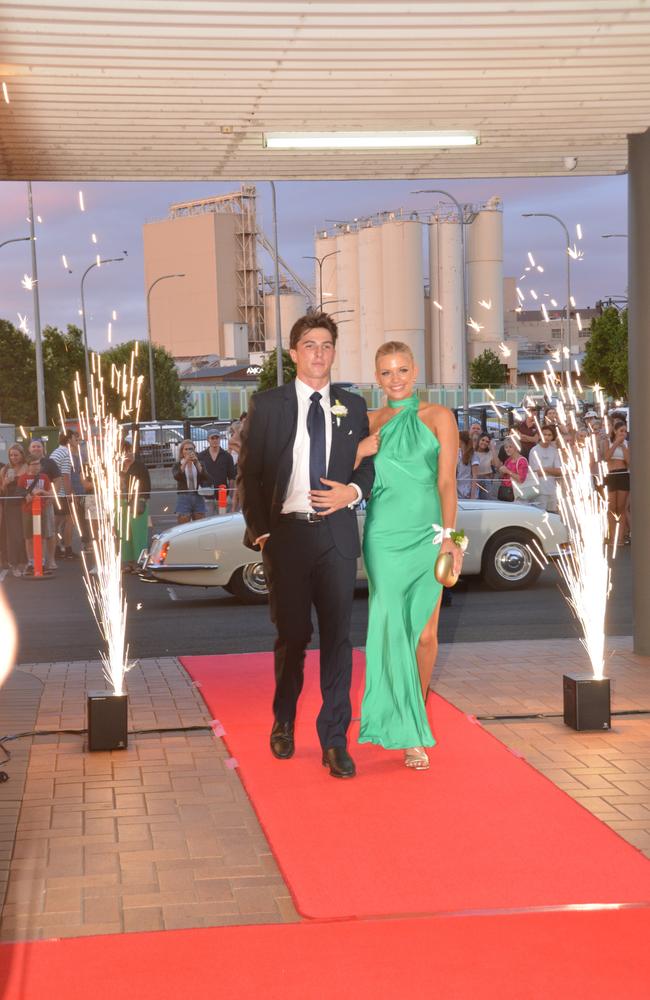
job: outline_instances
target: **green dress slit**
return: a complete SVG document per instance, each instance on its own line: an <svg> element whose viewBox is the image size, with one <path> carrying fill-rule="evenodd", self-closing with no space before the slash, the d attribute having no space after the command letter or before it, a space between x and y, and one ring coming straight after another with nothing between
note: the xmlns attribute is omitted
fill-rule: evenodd
<svg viewBox="0 0 650 1000"><path fill-rule="evenodd" d="M398 412L381 429L380 448L375 458L375 478L366 516L363 546L364 559L369 581L369 618L366 648L366 674L359 741L377 744L389 749L436 745L425 710L416 658L418 640L440 599L441 587L434 577L434 565L440 546L433 544L434 524L441 524L441 504L437 485L439 441L418 416L419 399L415 395L406 400L388 402Z"/></svg>

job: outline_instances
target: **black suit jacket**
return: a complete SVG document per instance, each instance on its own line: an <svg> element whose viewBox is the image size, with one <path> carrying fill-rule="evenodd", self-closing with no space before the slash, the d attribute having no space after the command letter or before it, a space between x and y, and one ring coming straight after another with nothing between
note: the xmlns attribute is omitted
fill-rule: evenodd
<svg viewBox="0 0 650 1000"><path fill-rule="evenodd" d="M282 386L255 394L251 400L242 436L237 482L247 530L243 543L255 549L255 539L272 531L280 515L292 471L293 448L297 427L298 403L294 381ZM332 416L332 436L327 478L340 482L357 484L365 498L369 495L374 477L374 461L368 457L354 470L358 442L369 434L366 404L360 396L332 384L330 391L331 401L338 400L349 412L337 422ZM345 508L328 516L327 521L337 549L345 557L357 557L360 549L355 510Z"/></svg>

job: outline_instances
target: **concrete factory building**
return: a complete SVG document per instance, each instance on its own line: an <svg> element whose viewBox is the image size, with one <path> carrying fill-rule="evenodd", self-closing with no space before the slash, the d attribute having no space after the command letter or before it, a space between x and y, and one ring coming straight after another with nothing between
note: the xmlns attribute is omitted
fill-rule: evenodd
<svg viewBox="0 0 650 1000"><path fill-rule="evenodd" d="M144 246L145 286L148 294L151 331L154 342L163 346L176 358L216 355L244 360L250 351L264 349L264 320L261 291L261 276L257 260L258 237L255 207L255 186L243 185L240 191L223 196L172 205L167 219L146 224L143 228ZM152 288L159 276L184 274L183 278L162 281Z"/></svg>
<svg viewBox="0 0 650 1000"><path fill-rule="evenodd" d="M425 214L390 211L318 231L314 244L315 268L313 290L308 288L281 257L278 298L283 345L288 346L290 327L311 306L322 305L341 325L333 379L365 385L374 383L374 356L378 346L389 339L409 343L419 366L421 384L455 387L461 384L463 336L467 338L468 362L487 348L501 353L510 370L510 381L515 385L521 359L530 361L558 348L567 322L556 310L547 323L539 312L522 313L513 278L503 278L503 222L501 200L495 197L483 204L462 206L464 224L461 228L458 210L446 201ZM258 263L260 249L273 256L273 248L256 224L255 187L244 184L238 193L170 206L169 218L144 226L145 276L153 341L166 347L181 365L186 361L193 370L203 365L244 363L274 349L276 342L276 293L273 280L264 277ZM574 313L571 342L575 353L585 346L591 315L582 311L583 329L578 329ZM465 304L463 300L463 255L465 260ZM182 274L174 280L156 280Z"/></svg>
<svg viewBox="0 0 650 1000"><path fill-rule="evenodd" d="M263 249L273 260L273 247L256 222L256 186L243 184L240 190L226 195L171 205L167 219L146 224L143 228L145 280L153 342L163 345L177 360L221 358L230 361L243 361L275 346L276 309L273 282L263 278L258 252ZM313 294L279 255L282 277L279 289L281 328L286 339L293 322L306 311ZM181 276L181 280L156 282L162 276Z"/></svg>
<svg viewBox="0 0 650 1000"><path fill-rule="evenodd" d="M315 284L317 297L341 324L341 336L333 378L364 384L374 380L374 353L385 340L401 340L410 346L417 361L423 383L457 385L461 382L462 337L464 332L462 280L463 236L457 215L445 205L426 217L400 212L384 212L367 219L337 224L333 231L320 231L315 242L315 255L322 263L316 267ZM469 361L488 347L496 350L504 337L503 281L503 234L501 201L494 197L482 206L464 206L467 293L467 328ZM426 283L423 225L428 233L428 297L424 292Z"/></svg>

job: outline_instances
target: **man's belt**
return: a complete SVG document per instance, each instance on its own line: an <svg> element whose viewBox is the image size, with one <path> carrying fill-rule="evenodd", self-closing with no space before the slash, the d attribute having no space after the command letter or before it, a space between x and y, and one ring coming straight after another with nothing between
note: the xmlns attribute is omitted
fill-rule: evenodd
<svg viewBox="0 0 650 1000"><path fill-rule="evenodd" d="M279 515L281 519L294 520L302 521L313 524L318 524L323 523L325 517L315 512L311 511L309 512L291 512Z"/></svg>

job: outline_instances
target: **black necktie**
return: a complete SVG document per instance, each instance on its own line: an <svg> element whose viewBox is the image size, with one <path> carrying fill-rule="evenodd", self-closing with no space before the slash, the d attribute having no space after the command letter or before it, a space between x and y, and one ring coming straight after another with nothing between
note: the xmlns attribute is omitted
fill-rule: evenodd
<svg viewBox="0 0 650 1000"><path fill-rule="evenodd" d="M326 449L325 418L323 410L320 404L322 397L319 392L315 392L310 396L311 402L307 417L307 427L310 438L310 459L309 463L310 473L310 489L315 490L321 490L326 488L320 478L326 476Z"/></svg>

